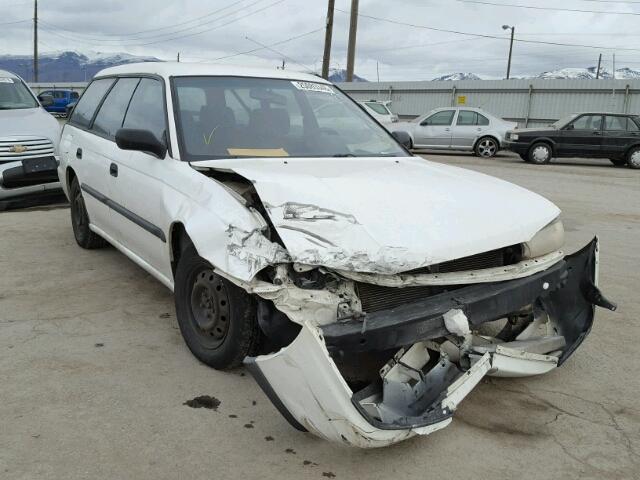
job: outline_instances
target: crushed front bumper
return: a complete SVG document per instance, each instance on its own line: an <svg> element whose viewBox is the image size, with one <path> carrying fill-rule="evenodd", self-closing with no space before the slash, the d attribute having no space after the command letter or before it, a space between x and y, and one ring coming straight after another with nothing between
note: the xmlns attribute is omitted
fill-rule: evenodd
<svg viewBox="0 0 640 480"><path fill-rule="evenodd" d="M56 156L51 155L44 157L40 157L28 158L0 163L0 201L17 199L40 194L47 192L61 190L61 187L58 175L58 168L59 160Z"/></svg>
<svg viewBox="0 0 640 480"><path fill-rule="evenodd" d="M429 434L447 425L460 401L488 374L523 376L544 373L563 363L579 346L591 329L596 305L614 310L615 306L603 297L597 287L598 239L594 240L580 251L563 259L548 269L525 278L468 286L396 308L318 327L310 322L304 325L296 339L288 346L275 353L245 360L246 366L277 408L294 427L314 433L324 438L363 448L385 446L413 436ZM471 333L482 324L500 319L531 305L535 306L554 327L554 332L545 337L473 346L470 334L464 357L455 363L442 348L437 358L433 352L440 344L434 342L453 336L446 318L453 311L467 321ZM343 357L364 352L391 351L399 352L380 370L380 379L354 392L341 374L336 362Z"/></svg>

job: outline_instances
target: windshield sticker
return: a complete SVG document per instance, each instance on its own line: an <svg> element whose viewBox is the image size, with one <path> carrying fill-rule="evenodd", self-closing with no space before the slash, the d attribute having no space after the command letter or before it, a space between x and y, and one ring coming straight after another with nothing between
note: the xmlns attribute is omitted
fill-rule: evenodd
<svg viewBox="0 0 640 480"><path fill-rule="evenodd" d="M324 84L312 82L298 81L293 81L291 82L298 90L320 92L323 93L334 94L334 92L330 86Z"/></svg>
<svg viewBox="0 0 640 480"><path fill-rule="evenodd" d="M0 77L0 83L14 83L14 80L12 78L4 77Z"/></svg>
<svg viewBox="0 0 640 480"><path fill-rule="evenodd" d="M282 148L267 149L253 148L227 148L229 155L236 156L259 157L287 157L290 155Z"/></svg>

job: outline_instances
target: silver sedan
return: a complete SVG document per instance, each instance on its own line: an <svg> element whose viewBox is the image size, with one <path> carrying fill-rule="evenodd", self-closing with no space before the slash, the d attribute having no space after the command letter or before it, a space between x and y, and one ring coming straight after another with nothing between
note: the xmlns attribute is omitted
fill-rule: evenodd
<svg viewBox="0 0 640 480"><path fill-rule="evenodd" d="M480 157L493 157L501 148L507 131L517 128L517 123L505 121L490 114L478 108L466 107L437 108L436 109L411 121L394 123L386 127L394 131L406 131L411 135L413 149L445 149L450 150L473 151Z"/></svg>

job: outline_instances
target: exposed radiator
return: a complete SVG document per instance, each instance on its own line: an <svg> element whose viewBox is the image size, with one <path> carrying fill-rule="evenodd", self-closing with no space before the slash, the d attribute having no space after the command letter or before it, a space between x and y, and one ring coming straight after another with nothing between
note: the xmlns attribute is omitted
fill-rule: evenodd
<svg viewBox="0 0 640 480"><path fill-rule="evenodd" d="M454 290L455 286L444 287L424 286L397 288L399 287L385 287L366 283L356 282L357 293L362 303L364 312L373 312L392 308L428 297L446 290ZM472 270L497 267L516 263L520 260L521 250L519 246L515 246L490 251L406 272L411 274L442 273Z"/></svg>

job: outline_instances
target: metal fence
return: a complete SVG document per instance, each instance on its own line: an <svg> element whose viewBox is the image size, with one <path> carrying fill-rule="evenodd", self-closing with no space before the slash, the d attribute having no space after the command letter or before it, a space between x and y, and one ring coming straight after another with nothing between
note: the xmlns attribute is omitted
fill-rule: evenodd
<svg viewBox="0 0 640 480"><path fill-rule="evenodd" d="M452 106L466 106L479 107L499 117L516 122L522 127L546 125L572 113L592 111L599 112L640 113L640 79L624 80L573 80L514 79L510 80L473 80L438 82L429 81L413 82L382 82L342 83L338 86L358 101L372 100L391 101L391 110L404 118L411 118L424 114L434 108Z"/></svg>
<svg viewBox="0 0 640 480"><path fill-rule="evenodd" d="M59 89L76 91L81 94L87 86L88 82L40 82L38 83L29 83L30 88L38 95L44 91L55 89Z"/></svg>

